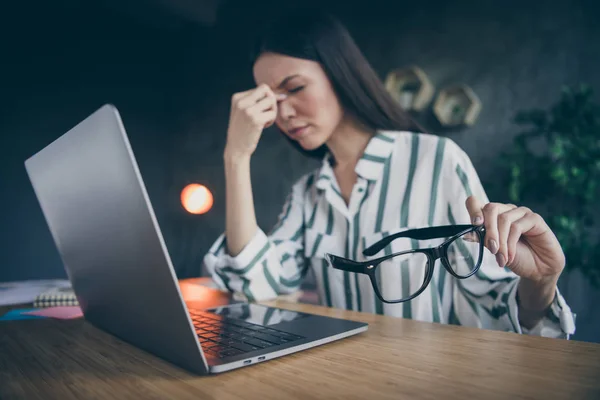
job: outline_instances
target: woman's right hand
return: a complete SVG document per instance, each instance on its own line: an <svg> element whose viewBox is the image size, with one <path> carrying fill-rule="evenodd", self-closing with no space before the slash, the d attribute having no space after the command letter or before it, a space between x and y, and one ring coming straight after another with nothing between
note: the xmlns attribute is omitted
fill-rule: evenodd
<svg viewBox="0 0 600 400"><path fill-rule="evenodd" d="M264 84L253 89L243 92L235 93L232 97L230 116L225 154L234 158L251 156L255 150L263 130L272 125L275 121L277 113L277 98L275 94L268 85Z"/></svg>

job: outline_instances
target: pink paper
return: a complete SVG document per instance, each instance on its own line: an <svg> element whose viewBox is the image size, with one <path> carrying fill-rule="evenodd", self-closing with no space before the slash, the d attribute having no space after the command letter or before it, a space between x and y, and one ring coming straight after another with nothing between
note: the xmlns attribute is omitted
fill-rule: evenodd
<svg viewBox="0 0 600 400"><path fill-rule="evenodd" d="M60 319L68 319L79 318L83 316L80 306L57 306L55 307L50 307L42 308L38 310L34 311L25 312L22 314L41 316Z"/></svg>

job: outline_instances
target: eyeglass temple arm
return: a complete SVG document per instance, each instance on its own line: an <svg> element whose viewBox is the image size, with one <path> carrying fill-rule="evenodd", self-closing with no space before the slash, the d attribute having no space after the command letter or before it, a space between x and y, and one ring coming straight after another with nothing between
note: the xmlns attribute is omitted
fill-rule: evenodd
<svg viewBox="0 0 600 400"><path fill-rule="evenodd" d="M336 269L352 272L363 272L365 267L366 263L362 262L358 262L345 258L337 256L327 253L326 257L329 261L332 267Z"/></svg>
<svg viewBox="0 0 600 400"><path fill-rule="evenodd" d="M363 255L368 256L372 256L376 254L397 238L411 238L421 240L425 240L443 237L448 237L456 235L463 231L473 227L473 225L447 225L445 226L440 226L414 229L408 230L384 237L384 238L363 250Z"/></svg>

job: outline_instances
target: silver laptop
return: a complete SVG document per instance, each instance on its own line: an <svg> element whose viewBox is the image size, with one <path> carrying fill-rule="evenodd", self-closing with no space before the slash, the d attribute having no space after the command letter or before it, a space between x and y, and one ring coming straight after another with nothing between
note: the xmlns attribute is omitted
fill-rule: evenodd
<svg viewBox="0 0 600 400"><path fill-rule="evenodd" d="M258 363L303 350L366 331L368 324L267 307L253 303L235 302L196 309L185 303L162 235L130 144L117 109L111 105L105 105L25 162L26 170L85 317L92 324L134 345L193 372L201 374L216 373Z"/></svg>

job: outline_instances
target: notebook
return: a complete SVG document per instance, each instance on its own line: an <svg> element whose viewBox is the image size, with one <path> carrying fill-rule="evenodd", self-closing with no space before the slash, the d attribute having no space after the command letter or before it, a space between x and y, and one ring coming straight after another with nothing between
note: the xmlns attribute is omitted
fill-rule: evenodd
<svg viewBox="0 0 600 400"><path fill-rule="evenodd" d="M79 304L75 295L71 287L64 288L55 288L41 293L35 298L33 306L35 308L47 307L62 306L78 306Z"/></svg>

